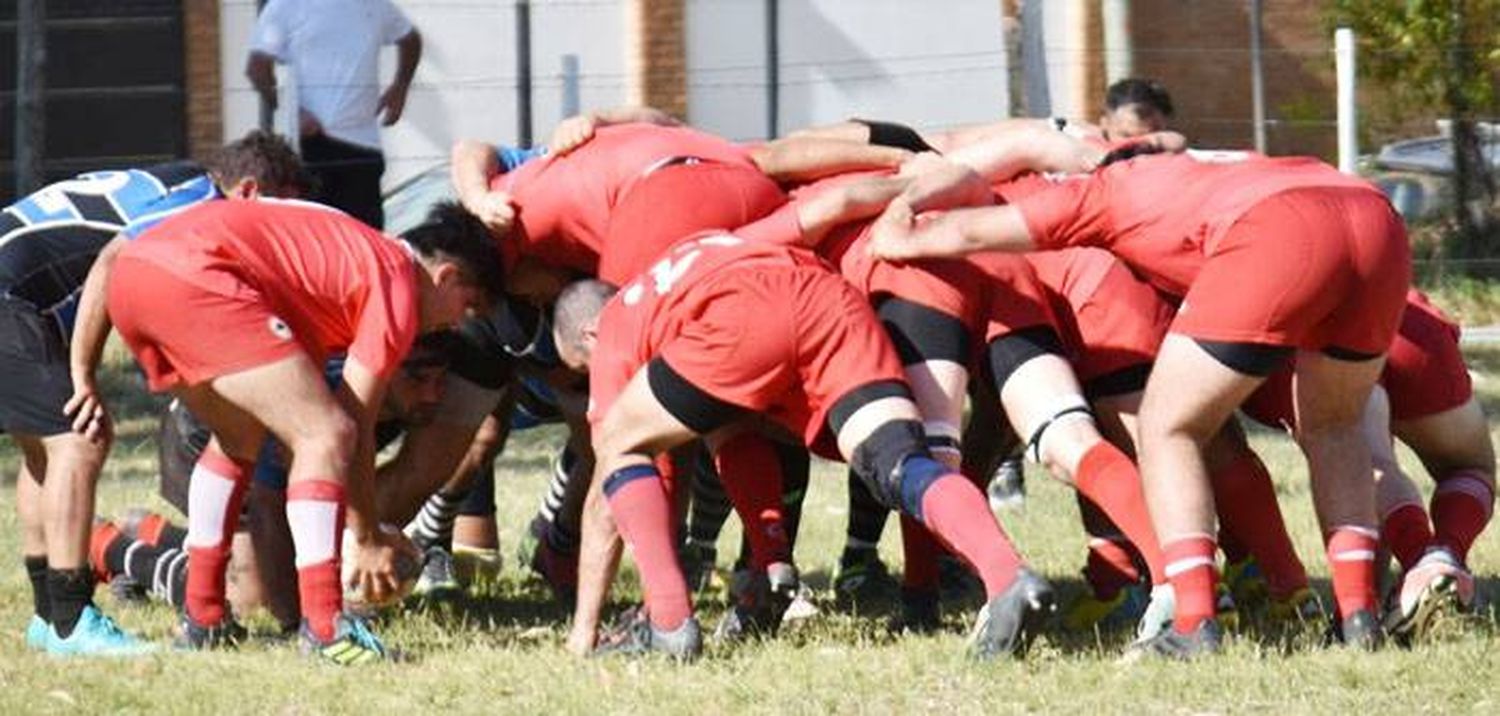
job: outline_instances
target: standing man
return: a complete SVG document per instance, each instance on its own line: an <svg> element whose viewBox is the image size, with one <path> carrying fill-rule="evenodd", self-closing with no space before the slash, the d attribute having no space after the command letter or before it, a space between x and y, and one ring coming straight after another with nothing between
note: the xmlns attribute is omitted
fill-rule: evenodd
<svg viewBox="0 0 1500 716"><path fill-rule="evenodd" d="M259 16L245 73L254 87L274 109L277 99L274 63L292 65L297 81L300 146L304 162L319 184L314 199L341 209L375 228L383 228L380 182L385 166L378 127L394 125L401 117L409 88L421 56L421 37L405 15L389 0L321 0L312 3L293 0L268 0ZM392 84L379 92L379 48L390 43L398 47L398 66Z"/></svg>

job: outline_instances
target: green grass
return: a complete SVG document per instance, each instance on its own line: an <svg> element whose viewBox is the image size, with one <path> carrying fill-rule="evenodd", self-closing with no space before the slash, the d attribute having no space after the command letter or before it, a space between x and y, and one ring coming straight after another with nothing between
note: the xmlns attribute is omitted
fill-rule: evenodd
<svg viewBox="0 0 1500 716"><path fill-rule="evenodd" d="M24 651L21 635L31 600L16 557L0 577L0 713L121 712L182 713L675 713L974 713L978 712L1163 713L1493 713L1500 709L1494 658L1500 644L1493 610L1438 643L1368 655L1316 648L1314 632L1273 640L1249 635L1235 640L1225 655L1193 664L1116 663L1125 635L1044 635L1023 663L971 664L962 658L963 632L973 607L948 614L949 633L921 638L889 638L882 614L854 616L837 613L825 599L821 616L770 642L713 650L696 665L681 666L659 661L575 660L561 651L564 613L527 580L512 556L514 547L545 486L544 457L562 437L555 429L523 434L502 464L498 498L508 564L495 591L447 608L393 615L380 628L389 641L415 654L415 662L346 671L302 660L291 645L265 638L235 653L167 653L134 661L56 661ZM1007 528L1033 563L1069 596L1081 588L1076 576L1085 549L1071 494L1032 470L1025 510L1003 515ZM113 515L140 503L168 510L154 495L154 455L147 407L129 373L116 365L108 383L123 414L120 445L100 485L100 512ZM798 560L812 583L826 586L841 543L845 517L842 469L819 463L815 468ZM1302 466L1292 445L1279 435L1258 431L1251 437L1273 471L1296 544L1322 588L1326 577ZM101 591L101 603L126 626L165 644L174 618L167 608L118 606ZM1471 556L1490 602L1500 595L1500 540L1487 533ZM1487 403L1500 408L1500 349L1470 353ZM0 496L0 554L17 554L13 491ZM16 453L0 444L0 470L15 475ZM892 528L883 547L888 561L899 561L899 542ZM732 524L721 542L721 554L729 554L739 535ZM267 634L271 623L261 614L250 625ZM704 605L707 624L717 617L718 606ZM622 589L627 596L637 592L632 580Z"/></svg>

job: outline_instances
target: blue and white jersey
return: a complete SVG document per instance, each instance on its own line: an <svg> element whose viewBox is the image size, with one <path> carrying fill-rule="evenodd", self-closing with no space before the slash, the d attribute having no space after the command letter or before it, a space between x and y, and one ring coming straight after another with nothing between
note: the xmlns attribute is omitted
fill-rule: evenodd
<svg viewBox="0 0 1500 716"><path fill-rule="evenodd" d="M546 156L547 152L546 147L532 148L523 148L505 145L499 145L496 151L502 172L507 173L515 170L526 162Z"/></svg>
<svg viewBox="0 0 1500 716"><path fill-rule="evenodd" d="M213 182L199 165L189 162L175 162L146 168L92 172L52 184L14 203L0 212L0 296L28 303L40 311L56 318L66 337L71 331L77 296L98 253L115 235L122 233L132 237L170 215L220 195Z"/></svg>

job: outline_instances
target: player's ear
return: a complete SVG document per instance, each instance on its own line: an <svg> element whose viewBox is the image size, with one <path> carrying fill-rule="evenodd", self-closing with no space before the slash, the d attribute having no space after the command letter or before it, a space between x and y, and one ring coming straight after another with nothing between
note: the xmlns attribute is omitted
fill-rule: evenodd
<svg viewBox="0 0 1500 716"><path fill-rule="evenodd" d="M260 186L257 180L252 177L247 177L239 180L228 189L227 194L229 198L238 199L249 200L258 199L261 195Z"/></svg>

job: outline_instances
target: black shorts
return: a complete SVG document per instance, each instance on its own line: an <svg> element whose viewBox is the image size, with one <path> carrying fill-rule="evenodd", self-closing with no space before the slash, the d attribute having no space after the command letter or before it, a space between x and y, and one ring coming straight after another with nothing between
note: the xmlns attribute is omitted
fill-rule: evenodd
<svg viewBox="0 0 1500 716"><path fill-rule="evenodd" d="M59 325L52 319L43 315L28 302L0 295L0 431L15 434L44 437L71 431L71 423L62 412L73 392L68 361L68 350Z"/></svg>
<svg viewBox="0 0 1500 716"><path fill-rule="evenodd" d="M376 229L382 229L384 224L383 206L381 192L381 178L385 169L385 162L381 151L322 135L303 136L300 141L303 162L316 185L312 199L342 210Z"/></svg>

